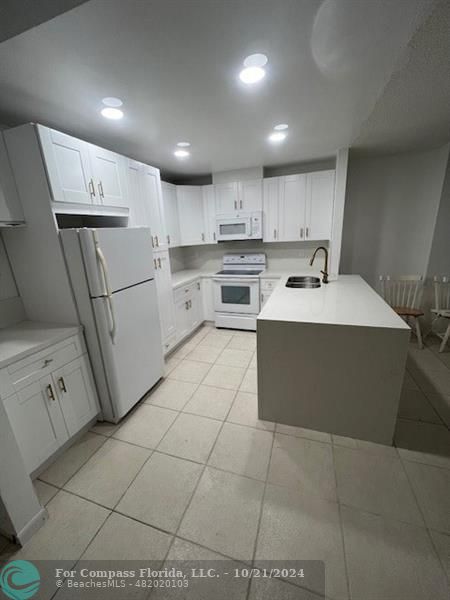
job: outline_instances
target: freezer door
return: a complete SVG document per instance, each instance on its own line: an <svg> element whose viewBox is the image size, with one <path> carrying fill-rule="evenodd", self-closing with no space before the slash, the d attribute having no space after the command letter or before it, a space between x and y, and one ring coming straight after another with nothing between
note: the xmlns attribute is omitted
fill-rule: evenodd
<svg viewBox="0 0 450 600"><path fill-rule="evenodd" d="M91 229L79 229L81 245L91 298L105 295L109 286L111 293L154 278L154 272L150 230L146 228L113 228Z"/></svg>
<svg viewBox="0 0 450 600"><path fill-rule="evenodd" d="M111 299L115 316L115 329L114 342L111 333L111 316L108 298L97 298L92 300L97 326L100 344L114 415L116 421L125 415L138 401L163 375L163 363L162 346L155 281L148 281L114 293Z"/></svg>

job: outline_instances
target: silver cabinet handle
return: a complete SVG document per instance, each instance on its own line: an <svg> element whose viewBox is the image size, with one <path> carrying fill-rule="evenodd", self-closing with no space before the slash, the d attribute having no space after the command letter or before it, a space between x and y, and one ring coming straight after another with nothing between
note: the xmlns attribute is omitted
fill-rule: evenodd
<svg viewBox="0 0 450 600"><path fill-rule="evenodd" d="M274 239L277 239L277 231L278 230L274 229L273 234Z"/></svg>
<svg viewBox="0 0 450 600"><path fill-rule="evenodd" d="M300 229L300 238L303 239L304 232L304 228L302 226Z"/></svg>
<svg viewBox="0 0 450 600"><path fill-rule="evenodd" d="M100 180L98 184L99 194L102 199L104 199L104 193L102 183Z"/></svg>
<svg viewBox="0 0 450 600"><path fill-rule="evenodd" d="M189 308L189 304L187 300L185 303L185 309L188 310Z"/></svg>
<svg viewBox="0 0 450 600"><path fill-rule="evenodd" d="M163 268L161 266L161 260L158 256L158 265L159 269Z"/></svg>
<svg viewBox="0 0 450 600"><path fill-rule="evenodd" d="M234 203L234 207L236 211L237 209L237 202L235 199Z"/></svg>
<svg viewBox="0 0 450 600"><path fill-rule="evenodd" d="M95 188L94 183L92 178L91 178L88 185L89 187L89 191L91 198L94 198L96 196L95 192Z"/></svg>
<svg viewBox="0 0 450 600"><path fill-rule="evenodd" d="M51 383L46 386L46 391L48 399L54 401L56 400Z"/></svg>
<svg viewBox="0 0 450 600"><path fill-rule="evenodd" d="M200 290L201 288L200 284L201 283L197 282L197 289Z"/></svg>
<svg viewBox="0 0 450 600"><path fill-rule="evenodd" d="M201 237L202 241L205 241L205 234L203 233L202 232Z"/></svg>
<svg viewBox="0 0 450 600"><path fill-rule="evenodd" d="M156 259L153 259L154 264L154 268L157 269L157 266Z"/></svg>
<svg viewBox="0 0 450 600"><path fill-rule="evenodd" d="M53 361L53 359L45 359L42 368L45 368L50 365Z"/></svg>
<svg viewBox="0 0 450 600"><path fill-rule="evenodd" d="M217 233L213 232L213 240L216 241L216 234Z"/></svg>
<svg viewBox="0 0 450 600"><path fill-rule="evenodd" d="M244 201L240 200L240 209L244 208L243 207L243 202Z"/></svg>
<svg viewBox="0 0 450 600"><path fill-rule="evenodd" d="M167 235L167 242L169 246L170 244L170 235Z"/></svg>
<svg viewBox="0 0 450 600"><path fill-rule="evenodd" d="M155 239L156 247L159 247L159 240L157 235L156 234Z"/></svg>
<svg viewBox="0 0 450 600"><path fill-rule="evenodd" d="M309 229L310 228L306 227L306 238L310 237L309 236Z"/></svg>
<svg viewBox="0 0 450 600"><path fill-rule="evenodd" d="M154 238L152 234L151 238L152 248L153 248L155 247Z"/></svg>
<svg viewBox="0 0 450 600"><path fill-rule="evenodd" d="M189 300L189 308L192 308L192 300Z"/></svg>
<svg viewBox="0 0 450 600"><path fill-rule="evenodd" d="M62 392L67 393L67 390L63 376L58 378L58 383L59 387Z"/></svg>

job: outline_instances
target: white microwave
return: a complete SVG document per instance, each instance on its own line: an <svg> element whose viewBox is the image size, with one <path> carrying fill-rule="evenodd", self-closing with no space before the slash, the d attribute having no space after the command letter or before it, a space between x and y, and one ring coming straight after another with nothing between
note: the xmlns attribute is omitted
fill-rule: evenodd
<svg viewBox="0 0 450 600"><path fill-rule="evenodd" d="M217 241L226 241L255 239L262 239L262 211L255 211L257 212L235 214L231 216L223 215L216 218L216 233Z"/></svg>

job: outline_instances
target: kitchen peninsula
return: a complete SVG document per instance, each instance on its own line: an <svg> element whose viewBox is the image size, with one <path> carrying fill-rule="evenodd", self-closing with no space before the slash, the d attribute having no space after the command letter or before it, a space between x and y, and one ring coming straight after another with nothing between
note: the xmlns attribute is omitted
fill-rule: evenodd
<svg viewBox="0 0 450 600"><path fill-rule="evenodd" d="M385 444L392 443L406 360L410 328L359 275L344 275L316 289L294 289L286 287L287 276L282 278L258 317L257 325L258 381L258 407L260 419L282 423Z"/></svg>

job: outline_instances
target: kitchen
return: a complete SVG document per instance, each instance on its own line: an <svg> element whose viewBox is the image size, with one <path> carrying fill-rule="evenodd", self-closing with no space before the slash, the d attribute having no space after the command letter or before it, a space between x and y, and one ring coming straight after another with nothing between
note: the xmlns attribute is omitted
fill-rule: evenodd
<svg viewBox="0 0 450 600"><path fill-rule="evenodd" d="M0 102L0 212L0 289L1 561L55 559L75 566L86 560L184 561L225 560L257 566L263 561L301 561L308 573L306 581L236 582L235 598L295 597L340 598L445 597L449 529L445 506L450 448L448 350L440 351L425 301L434 302L424 286L423 342L380 295L379 275L421 272L424 281L449 272L443 226L448 204L448 138L433 123L427 123L431 144L419 135L407 145L395 111L388 112L392 131L377 143L383 129L372 103L374 93L388 103L390 90L385 80L412 38L445 21L449 9L442 2L413 2L404 16L391 4L374 3L372 16L379 35L390 21L382 56L376 56L374 39L369 36L369 56L341 55L351 73L337 69L321 44L334 33L343 45L351 0L334 22L329 2L282 3L280 25L271 30L276 7L268 2L263 16L265 43L252 41L238 61L228 42L240 40L237 15L223 2L217 15L205 0L195 0L190 13L181 3L112 3L110 15L138 44L110 55L114 77L99 84L76 68L77 57L91 57L99 73L103 58L93 35L96 26L105 44L112 44L104 1L92 0L13 34L0 47L5 103ZM303 121L296 101L301 85L280 95L277 80L298 69L315 69L310 82L327 86L328 94L309 91L304 110L316 127L313 134ZM19 92L17 107L7 97L15 85L27 89L27 67L32 53L37 57L37 73L53 78L47 91L39 81L41 102ZM230 26L229 38L218 41L227 68L199 34L206 22L218 33L221 14ZM192 48L189 82L169 46L176 38L173 27ZM292 23L299 23L312 37L306 68L288 62L300 52ZM160 92L152 92L142 73L146 56ZM401 72L406 80L424 51L419 45ZM251 2L241 1L235 8L251 30ZM70 63L75 77L67 90L57 85ZM229 598L228 584L221 584L209 596ZM370 18L358 11L359 26L368 36ZM192 125L183 123L183 98L189 103ZM147 55L159 40L167 56ZM185 18L186 30L172 22L174 10ZM60 49L61 57L52 54L53 72L47 64L50 46ZM274 44L283 30L288 41L284 51ZM425 563L428 575L420 578L414 565ZM387 573L382 583L374 563L379 562ZM51 111L50 87L60 108ZM66 546L59 530L61 522L70 543ZM205 93L202 101L193 102L197 89ZM360 75L370 63L372 77ZM373 118L370 136L363 124ZM154 102L150 117L145 98Z"/></svg>

